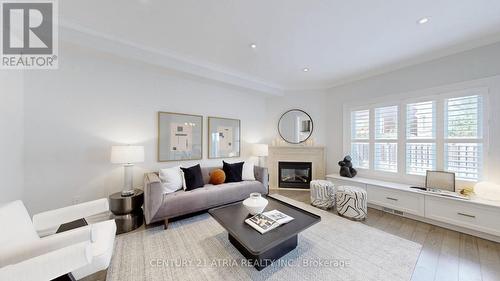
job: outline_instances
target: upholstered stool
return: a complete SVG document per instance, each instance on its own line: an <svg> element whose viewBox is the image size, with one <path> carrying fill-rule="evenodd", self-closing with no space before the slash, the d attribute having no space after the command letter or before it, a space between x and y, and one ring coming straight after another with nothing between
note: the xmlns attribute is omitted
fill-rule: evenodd
<svg viewBox="0 0 500 281"><path fill-rule="evenodd" d="M367 194L365 190L361 188L357 187L349 186L338 186L336 193L336 205L337 211L339 215L350 219L357 220L362 220L366 218L367 214Z"/></svg>
<svg viewBox="0 0 500 281"><path fill-rule="evenodd" d="M335 190L334 185L332 182L324 180L314 180L310 182L310 187L311 205L321 208L325 209L329 209L335 206Z"/></svg>

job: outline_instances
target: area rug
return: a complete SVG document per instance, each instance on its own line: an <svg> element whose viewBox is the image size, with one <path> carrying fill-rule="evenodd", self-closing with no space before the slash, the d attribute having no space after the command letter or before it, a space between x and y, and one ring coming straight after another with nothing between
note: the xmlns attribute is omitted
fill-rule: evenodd
<svg viewBox="0 0 500 281"><path fill-rule="evenodd" d="M298 247L270 266L261 271L254 269L228 241L227 232L207 213L170 223L166 231L162 227L150 228L138 232L117 236L114 254L107 275L107 281L174 280L216 280L350 280L356 281L377 280L410 280L421 249L421 245L370 227L358 222L354 222L303 203L278 195L271 196L322 216L322 221L299 234Z"/></svg>

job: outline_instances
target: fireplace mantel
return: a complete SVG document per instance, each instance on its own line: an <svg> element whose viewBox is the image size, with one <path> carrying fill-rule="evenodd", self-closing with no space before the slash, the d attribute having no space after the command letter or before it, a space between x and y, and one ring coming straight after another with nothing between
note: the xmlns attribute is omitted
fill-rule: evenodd
<svg viewBox="0 0 500 281"><path fill-rule="evenodd" d="M325 179L326 168L325 157L325 147L321 146L300 146L269 146L269 150L267 162L267 165L269 169L269 183L271 189L278 189L278 161L301 162L312 162L312 179Z"/></svg>

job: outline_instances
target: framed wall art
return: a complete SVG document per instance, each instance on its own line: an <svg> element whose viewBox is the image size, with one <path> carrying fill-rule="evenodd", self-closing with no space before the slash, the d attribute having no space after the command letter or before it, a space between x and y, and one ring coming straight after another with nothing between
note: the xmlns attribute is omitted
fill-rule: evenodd
<svg viewBox="0 0 500 281"><path fill-rule="evenodd" d="M208 117L208 142L209 150L208 157L212 159L215 158L221 158L240 157L240 152L241 142L240 144L241 130L240 125L241 121L237 119L233 119L216 117Z"/></svg>
<svg viewBox="0 0 500 281"><path fill-rule="evenodd" d="M199 160L203 158L202 149L203 121L203 116L178 113L164 112L158 112L158 162L189 160Z"/></svg>

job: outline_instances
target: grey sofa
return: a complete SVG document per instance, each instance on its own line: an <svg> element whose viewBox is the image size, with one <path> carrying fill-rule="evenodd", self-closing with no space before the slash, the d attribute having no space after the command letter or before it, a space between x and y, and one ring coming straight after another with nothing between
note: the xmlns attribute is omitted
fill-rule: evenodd
<svg viewBox="0 0 500 281"><path fill-rule="evenodd" d="M209 172L220 167L201 167L205 185L204 187L189 191L180 190L176 192L167 194L163 194L161 181L157 173L146 173L144 179L144 209L146 224L161 221L165 222L165 229L168 225L168 219L180 216L239 201L246 199L251 192L258 192L264 194L268 194L268 172L266 168L254 166L254 174L257 181L245 181L233 183L226 183L218 185L214 185L208 184L209 180Z"/></svg>

